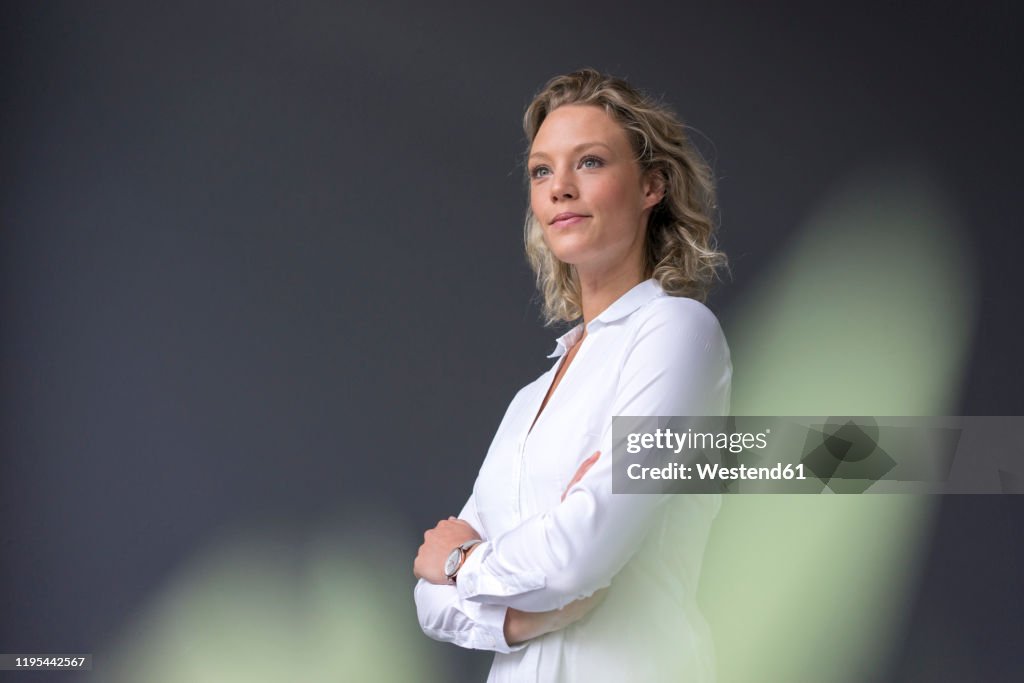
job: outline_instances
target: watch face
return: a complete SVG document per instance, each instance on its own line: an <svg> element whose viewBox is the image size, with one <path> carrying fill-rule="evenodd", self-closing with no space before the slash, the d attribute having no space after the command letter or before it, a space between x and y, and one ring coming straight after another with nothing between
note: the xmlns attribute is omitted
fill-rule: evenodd
<svg viewBox="0 0 1024 683"><path fill-rule="evenodd" d="M445 568L444 568L446 576L451 577L459 567L461 556L461 548L455 548L449 555L445 563Z"/></svg>

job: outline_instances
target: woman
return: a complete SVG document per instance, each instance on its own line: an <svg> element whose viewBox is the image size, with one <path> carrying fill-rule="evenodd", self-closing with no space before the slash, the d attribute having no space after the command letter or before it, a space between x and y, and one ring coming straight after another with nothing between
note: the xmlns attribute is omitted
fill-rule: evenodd
<svg viewBox="0 0 1024 683"><path fill-rule="evenodd" d="M525 239L549 322L581 320L557 341L553 368L517 393L500 424L464 510L426 532L414 565L417 609L422 629L432 638L496 652L489 681L620 680L708 680L714 671L709 632L696 606L696 582L709 527L719 503L717 496L622 495L611 492L611 417L727 414L731 371L729 351L716 318L701 302L725 257L713 247L714 192L710 171L686 138L684 127L672 113L625 82L588 69L552 79L528 107L523 125L530 144L527 167L530 189Z"/></svg>

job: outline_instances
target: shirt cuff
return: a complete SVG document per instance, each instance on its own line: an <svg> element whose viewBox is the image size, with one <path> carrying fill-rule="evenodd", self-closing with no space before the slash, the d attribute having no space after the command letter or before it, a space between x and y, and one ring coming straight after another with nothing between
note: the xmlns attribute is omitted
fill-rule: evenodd
<svg viewBox="0 0 1024 683"><path fill-rule="evenodd" d="M481 602L487 602L486 597L506 597L520 594L543 588L547 585L544 575L536 572L520 572L513 574L497 574L489 570L484 563L493 551L493 542L487 541L477 545L465 560L456 577L456 587L461 598Z"/></svg>
<svg viewBox="0 0 1024 683"><path fill-rule="evenodd" d="M510 653L521 649L526 646L526 642L510 646L505 639L504 628L507 610L506 606L481 604L477 617L477 623L480 628L479 636L483 641L481 649L489 650L502 653Z"/></svg>

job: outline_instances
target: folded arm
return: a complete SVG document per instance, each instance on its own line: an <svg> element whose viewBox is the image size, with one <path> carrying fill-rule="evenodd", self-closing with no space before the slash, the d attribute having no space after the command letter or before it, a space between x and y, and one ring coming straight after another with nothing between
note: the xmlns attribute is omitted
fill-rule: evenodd
<svg viewBox="0 0 1024 683"><path fill-rule="evenodd" d="M414 595L421 627L427 635L437 640L449 642L468 648L508 652L519 649L526 641L563 628L582 618L603 601L605 591L601 591L587 598L575 601L561 609L538 612L528 612L502 606L488 605L462 599L453 586L421 577L414 591ZM472 538L480 538L466 518L471 518L481 527L475 511L475 499L471 496L455 526L463 525L472 529ZM570 483L563 497L590 469L600 454L596 453L583 463ZM416 560L418 566L422 560L423 546ZM457 544L453 542L443 546L447 549ZM417 576L423 572L417 567ZM432 560L439 562L439 557Z"/></svg>
<svg viewBox="0 0 1024 683"><path fill-rule="evenodd" d="M509 645L505 638L506 606L490 605L466 600L459 596L455 586L444 583L432 583L421 577L414 588L414 597L421 628L426 635L436 640L453 643L462 647L500 652L511 652L523 646ZM459 517L476 530L482 530L482 525L476 512L474 496L470 496Z"/></svg>

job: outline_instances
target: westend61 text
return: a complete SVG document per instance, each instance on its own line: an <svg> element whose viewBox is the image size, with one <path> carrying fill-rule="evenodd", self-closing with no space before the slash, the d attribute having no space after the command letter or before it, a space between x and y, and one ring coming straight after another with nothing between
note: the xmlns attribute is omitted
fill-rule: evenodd
<svg viewBox="0 0 1024 683"><path fill-rule="evenodd" d="M627 469L627 476L634 480L650 479L655 480L690 480L696 478L702 480L805 480L804 465L779 464L763 467L751 467L744 465L733 467L723 467L717 464L699 463L690 466L679 463L673 463L660 467L646 467L634 462Z"/></svg>

